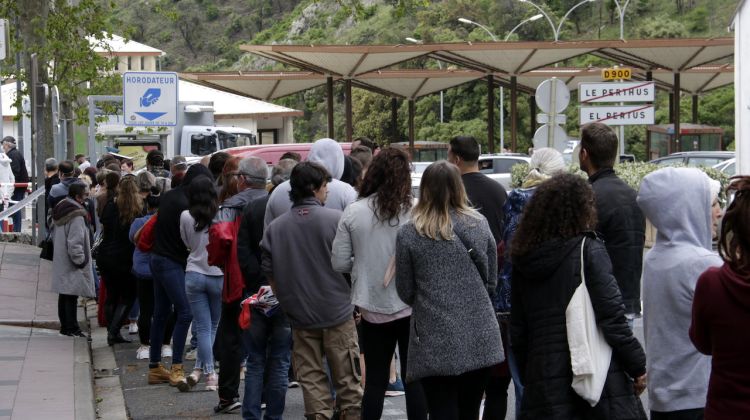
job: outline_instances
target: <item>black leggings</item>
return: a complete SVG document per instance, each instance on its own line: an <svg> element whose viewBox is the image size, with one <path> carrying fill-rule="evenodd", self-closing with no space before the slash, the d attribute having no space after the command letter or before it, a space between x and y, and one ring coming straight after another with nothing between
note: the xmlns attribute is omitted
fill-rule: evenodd
<svg viewBox="0 0 750 420"><path fill-rule="evenodd" d="M483 368L455 376L440 376L426 377L421 379L430 413L430 420L474 420L478 418L481 401L490 372L490 368Z"/></svg>
<svg viewBox="0 0 750 420"><path fill-rule="evenodd" d="M77 302L78 296L72 295L60 294L58 300L58 315L61 325L60 332L63 334L73 334L81 331L77 319Z"/></svg>
<svg viewBox="0 0 750 420"><path fill-rule="evenodd" d="M391 361L398 343L402 376L406 376L410 321L410 316L390 322L381 324L370 323L362 318L361 325L363 351L365 360L366 379L364 395L362 402L362 420L380 419L383 411L384 395L389 382ZM405 384L407 416L410 420L427 420L427 405L420 381Z"/></svg>
<svg viewBox="0 0 750 420"><path fill-rule="evenodd" d="M138 297L140 308L140 313L138 319L138 332L141 345L150 345L150 333L154 308L154 293L153 278L139 278L137 279ZM167 318L167 321L164 333L163 344L168 345L170 344L176 320L175 312L171 310Z"/></svg>

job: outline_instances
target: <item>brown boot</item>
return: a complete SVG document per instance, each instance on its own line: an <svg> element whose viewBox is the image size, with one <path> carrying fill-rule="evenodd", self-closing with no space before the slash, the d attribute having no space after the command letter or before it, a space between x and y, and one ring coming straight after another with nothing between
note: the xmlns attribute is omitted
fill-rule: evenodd
<svg viewBox="0 0 750 420"><path fill-rule="evenodd" d="M148 378L148 384L159 384L168 383L170 380L170 372L166 369L164 367L160 362L157 367L149 369Z"/></svg>
<svg viewBox="0 0 750 420"><path fill-rule="evenodd" d="M351 407L342 411L340 417L341 420L360 420L361 418L361 409L358 407Z"/></svg>
<svg viewBox="0 0 750 420"><path fill-rule="evenodd" d="M190 387L185 377L184 373L183 364L173 364L171 367L171 372L169 380L170 385L178 388L181 392L185 392L189 391Z"/></svg>

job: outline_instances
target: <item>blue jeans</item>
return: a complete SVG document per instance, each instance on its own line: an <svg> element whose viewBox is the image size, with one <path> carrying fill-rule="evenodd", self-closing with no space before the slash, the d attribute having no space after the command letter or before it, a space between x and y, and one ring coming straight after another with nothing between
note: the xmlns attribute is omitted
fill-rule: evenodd
<svg viewBox="0 0 750 420"><path fill-rule="evenodd" d="M243 344L248 354L245 378L245 390L242 408L242 419L264 419L269 420L282 419L285 406L285 399L287 390L292 341L291 327L286 317L282 311L277 309L273 316L267 317L258 311L252 310L250 328L242 333ZM267 405L264 417L261 414L261 398L263 391ZM268 371L267 380L264 390L264 369Z"/></svg>
<svg viewBox="0 0 750 420"><path fill-rule="evenodd" d="M188 330L192 317L185 289L185 273L182 265L169 258L158 255L152 253L150 266L154 280L154 310L150 335L150 363L155 364L161 362L161 351L164 331L171 306L173 305L176 318L172 342L173 348L172 365L181 364Z"/></svg>
<svg viewBox="0 0 750 420"><path fill-rule="evenodd" d="M221 312L221 298L223 286L223 276L211 276L195 272L185 272L185 288L187 296L193 315L193 327L197 342L197 354L195 368L201 369L208 374L214 372L214 363L213 346Z"/></svg>
<svg viewBox="0 0 750 420"><path fill-rule="evenodd" d="M13 232L21 232L22 228L22 217L23 209L13 214L11 217L13 221ZM15 189L11 197L12 201L21 201L25 197L26 193L26 189Z"/></svg>

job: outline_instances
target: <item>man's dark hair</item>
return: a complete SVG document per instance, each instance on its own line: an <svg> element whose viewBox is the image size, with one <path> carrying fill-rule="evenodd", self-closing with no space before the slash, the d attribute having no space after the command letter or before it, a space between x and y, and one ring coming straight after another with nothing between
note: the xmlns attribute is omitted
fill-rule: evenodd
<svg viewBox="0 0 750 420"><path fill-rule="evenodd" d="M450 149L452 153L459 157L464 161L469 162L477 162L480 154L479 144L473 136L456 136L450 140Z"/></svg>
<svg viewBox="0 0 750 420"><path fill-rule="evenodd" d="M614 166L617 156L619 142L615 133L609 126L601 123L590 123L583 126L581 133L581 148L587 151L591 163L596 169L609 168Z"/></svg>
<svg viewBox="0 0 750 420"><path fill-rule="evenodd" d="M154 149L149 151L146 158L147 164L152 167L162 167L164 162L164 155L160 150Z"/></svg>
<svg viewBox="0 0 750 420"><path fill-rule="evenodd" d="M290 199L296 204L307 198L314 197L315 191L321 187L324 183L331 182L331 176L328 172L325 167L317 163L308 161L300 163L293 168L290 179L290 183L291 189L289 193Z"/></svg>
<svg viewBox="0 0 750 420"><path fill-rule="evenodd" d="M83 154L76 154L74 159L77 160L83 157L85 157L85 155Z"/></svg>
<svg viewBox="0 0 750 420"><path fill-rule="evenodd" d="M68 193L68 197L74 199L79 196L82 195L87 187L85 183L81 182L74 182L69 186Z"/></svg>
<svg viewBox="0 0 750 420"><path fill-rule="evenodd" d="M58 168L59 171L61 175L63 175L67 177L72 176L74 173L74 167L75 169L73 162L69 161L70 160L66 160L64 161L59 163Z"/></svg>
<svg viewBox="0 0 750 420"><path fill-rule="evenodd" d="M121 165L124 164L125 164L132 169L133 167L134 169L134 164L133 160L129 159L125 159L121 161Z"/></svg>
<svg viewBox="0 0 750 420"><path fill-rule="evenodd" d="M302 160L301 156L298 152L286 152L280 157L280 161L284 159L289 159L293 160L297 162L301 162Z"/></svg>
<svg viewBox="0 0 750 420"><path fill-rule="evenodd" d="M215 152L211 157L209 161L208 167L214 178L215 179L219 179L221 176L223 168L227 160L231 157L228 153L224 152Z"/></svg>
<svg viewBox="0 0 750 420"><path fill-rule="evenodd" d="M367 137L358 137L353 140L353 142L360 142L360 145L363 146L367 147L374 153L377 148L379 147L377 143L374 142L374 141Z"/></svg>

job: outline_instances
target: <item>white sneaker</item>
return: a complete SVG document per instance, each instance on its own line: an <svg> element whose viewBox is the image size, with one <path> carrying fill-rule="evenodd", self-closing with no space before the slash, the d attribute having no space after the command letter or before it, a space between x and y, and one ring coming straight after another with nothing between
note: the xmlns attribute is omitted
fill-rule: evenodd
<svg viewBox="0 0 750 420"><path fill-rule="evenodd" d="M136 356L137 360L143 360L151 358L150 357L150 346L142 345L137 349Z"/></svg>
<svg viewBox="0 0 750 420"><path fill-rule="evenodd" d="M218 388L218 375L215 373L211 373L207 375L206 382L206 390L211 391L216 391Z"/></svg>
<svg viewBox="0 0 750 420"><path fill-rule="evenodd" d="M192 372L186 379L191 388L195 386L200 380L202 373L202 369L194 369Z"/></svg>
<svg viewBox="0 0 750 420"><path fill-rule="evenodd" d="M173 354L171 346L167 345L163 345L162 347L162 351L161 352L162 358L172 358Z"/></svg>
<svg viewBox="0 0 750 420"><path fill-rule="evenodd" d="M186 353L186 354L184 358L186 360L196 360L197 352L197 347L196 349L192 349Z"/></svg>
<svg viewBox="0 0 750 420"><path fill-rule="evenodd" d="M137 334L139 330L138 331L138 327L137 323L133 322L132 321L129 325L128 330L129 330L129 334Z"/></svg>

